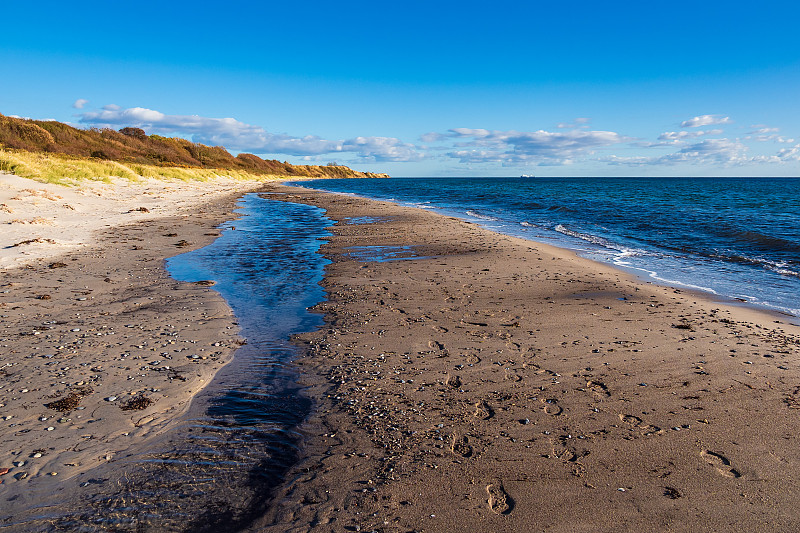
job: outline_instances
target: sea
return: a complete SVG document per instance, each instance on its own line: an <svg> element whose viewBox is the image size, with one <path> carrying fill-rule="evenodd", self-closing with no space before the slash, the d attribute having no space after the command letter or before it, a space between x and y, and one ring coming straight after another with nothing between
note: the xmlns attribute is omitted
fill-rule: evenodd
<svg viewBox="0 0 800 533"><path fill-rule="evenodd" d="M800 317L800 178L529 178L450 178L331 179L296 182L292 185L383 200L434 211L477 223L488 229L573 250L581 256L615 266L653 282L703 291L734 303L738 302Z"/></svg>

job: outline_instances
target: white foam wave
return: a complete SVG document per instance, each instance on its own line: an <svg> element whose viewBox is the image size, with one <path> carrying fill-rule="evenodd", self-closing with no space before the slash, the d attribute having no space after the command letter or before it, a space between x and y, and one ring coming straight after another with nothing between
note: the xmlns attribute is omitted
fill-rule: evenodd
<svg viewBox="0 0 800 533"><path fill-rule="evenodd" d="M559 224L554 227L555 231L562 234L580 239L590 243L598 245L610 249L615 250L621 254L617 257L629 257L641 255L649 255L646 251L637 249L630 248L620 245L602 237L571 230L560 224Z"/></svg>
<svg viewBox="0 0 800 533"><path fill-rule="evenodd" d="M499 219L498 218L486 215L483 215L471 210L467 210L466 213L468 216L482 220L491 221L499 221Z"/></svg>
<svg viewBox="0 0 800 533"><path fill-rule="evenodd" d="M765 268L780 275L796 277L800 278L800 272L795 271L788 268L789 264L783 261L779 261L779 262L762 259L757 259L756 262L763 264Z"/></svg>
<svg viewBox="0 0 800 533"><path fill-rule="evenodd" d="M719 293L711 288L670 279L659 276L657 272L643 268L635 267L628 267L629 269L644 272L651 278L663 284L669 285L671 286L676 285L688 288L706 292L716 295Z"/></svg>

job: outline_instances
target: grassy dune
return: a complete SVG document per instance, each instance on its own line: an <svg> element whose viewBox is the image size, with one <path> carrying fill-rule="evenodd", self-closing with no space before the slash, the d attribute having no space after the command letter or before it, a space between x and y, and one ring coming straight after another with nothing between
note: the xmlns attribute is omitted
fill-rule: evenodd
<svg viewBox="0 0 800 533"><path fill-rule="evenodd" d="M45 181L57 182L65 177L73 179L106 179L113 176L135 179L139 176L150 177L169 177L181 179L207 179L217 175L247 178L262 176L333 178L365 178L388 177L384 174L359 172L342 165L294 165L290 163L263 159L252 154L244 153L234 156L221 146L211 147L183 139L149 135L139 128L126 127L118 131L110 129L80 129L55 121L39 121L5 116L0 113L0 168L20 175Z"/></svg>
<svg viewBox="0 0 800 533"><path fill-rule="evenodd" d="M30 152L0 148L0 170L10 172L19 176L43 182L68 185L76 181L89 180L109 182L111 178L122 178L135 181L145 178L192 180L203 181L219 176L227 176L235 179L254 180L285 179L286 176L260 174L234 169L213 169L182 167L171 167L134 163L126 163L108 160L70 157L62 155Z"/></svg>

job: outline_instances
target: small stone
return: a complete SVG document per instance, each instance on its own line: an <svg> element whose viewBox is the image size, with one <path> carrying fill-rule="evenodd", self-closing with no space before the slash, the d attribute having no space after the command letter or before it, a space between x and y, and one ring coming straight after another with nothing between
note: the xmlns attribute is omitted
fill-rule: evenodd
<svg viewBox="0 0 800 533"><path fill-rule="evenodd" d="M46 430L49 431L53 431L55 428L51 426L49 427L47 427Z"/></svg>
<svg viewBox="0 0 800 533"><path fill-rule="evenodd" d="M112 402L117 400L117 396L110 396L105 398L105 400L109 402Z"/></svg>
<svg viewBox="0 0 800 533"><path fill-rule="evenodd" d="M49 475L51 476L55 476L59 474L56 472L50 472Z"/></svg>
<svg viewBox="0 0 800 533"><path fill-rule="evenodd" d="M73 332L77 332L81 331L80 328L74 328L69 331Z"/></svg>
<svg viewBox="0 0 800 533"><path fill-rule="evenodd" d="M32 455L33 458L40 458L42 457L42 453L37 452Z"/></svg>

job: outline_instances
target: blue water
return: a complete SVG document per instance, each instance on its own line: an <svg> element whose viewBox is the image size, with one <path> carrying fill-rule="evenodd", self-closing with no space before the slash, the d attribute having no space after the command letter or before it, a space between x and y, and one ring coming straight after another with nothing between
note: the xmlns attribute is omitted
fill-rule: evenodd
<svg viewBox="0 0 800 533"><path fill-rule="evenodd" d="M301 182L296 185L375 198L433 210L475 222L496 231L576 250L580 255L630 270L645 278L665 284L688 287L800 316L800 178L396 178L388 179L348 179Z"/></svg>

